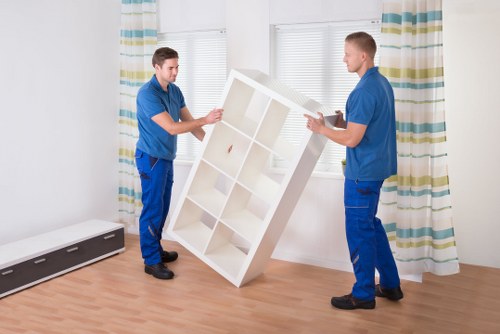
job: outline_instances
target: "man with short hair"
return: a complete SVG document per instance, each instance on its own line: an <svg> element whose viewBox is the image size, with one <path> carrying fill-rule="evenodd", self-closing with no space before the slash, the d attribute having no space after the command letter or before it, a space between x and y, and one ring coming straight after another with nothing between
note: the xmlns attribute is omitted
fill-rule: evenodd
<svg viewBox="0 0 500 334"><path fill-rule="evenodd" d="M403 298L398 271L390 247L387 236L380 219L376 217L381 187L385 179L397 173L396 132L394 94L390 84L374 65L374 58L377 47L372 36L364 32L358 32L346 36L344 61L349 72L358 74L360 80L349 96L346 105L346 120L340 111L334 127L346 129L342 130L327 128L322 114L318 120L308 115L304 115L307 119L307 127L312 131L323 135L336 143L346 146L346 165L344 191L344 199L347 241L356 281L350 294L340 297L333 297L330 302L334 307L342 309L375 309L375 296L382 297L395 301ZM375 268L380 273L380 284L375 285Z"/></svg>
<svg viewBox="0 0 500 334"><path fill-rule="evenodd" d="M173 181L173 161L176 156L178 134L190 132L199 140L203 140L205 133L201 126L216 123L222 119L223 109L214 109L204 117L194 119L186 106L183 95L179 87L174 84L178 73L178 53L170 48L164 47L156 50L152 58L152 64L156 72L149 82L145 83L139 90L137 97L137 116L139 132L139 137L136 147L135 158L141 181L143 209L139 220L140 224L140 246L145 265L145 272L159 279L171 279L175 275L164 263L177 260L178 255L175 251L168 252L163 249L161 243L162 233L167 215L169 211Z"/></svg>

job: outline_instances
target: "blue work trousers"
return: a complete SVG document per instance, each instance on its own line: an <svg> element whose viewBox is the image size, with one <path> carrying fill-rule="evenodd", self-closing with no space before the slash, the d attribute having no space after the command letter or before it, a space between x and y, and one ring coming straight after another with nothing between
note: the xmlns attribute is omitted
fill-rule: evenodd
<svg viewBox="0 0 500 334"><path fill-rule="evenodd" d="M385 288L397 288L400 284L399 276L393 255L391 251L386 232L383 227L380 219L376 217L381 187L384 181L357 181L345 179L344 199L346 222L346 233L348 246L356 280L352 290L353 296L358 299L370 301L375 299L375 268L379 273L381 286Z"/></svg>
<svg viewBox="0 0 500 334"><path fill-rule="evenodd" d="M142 151L137 148L135 156L136 164L140 176L142 191L142 202L143 206L141 215L139 220L140 226L140 246L145 265L153 265L161 262L161 254L163 250L161 245L162 233L167 215L169 211L170 205L173 182L173 162L170 160L166 160L153 157Z"/></svg>

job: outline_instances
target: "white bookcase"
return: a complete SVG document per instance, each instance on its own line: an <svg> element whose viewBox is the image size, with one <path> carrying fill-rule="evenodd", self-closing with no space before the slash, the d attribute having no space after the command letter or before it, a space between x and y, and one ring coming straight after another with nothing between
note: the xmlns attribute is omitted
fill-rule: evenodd
<svg viewBox="0 0 500 334"><path fill-rule="evenodd" d="M317 117L318 110L327 115L333 114L332 110L255 70L231 70L223 95L224 116L222 121L214 125L206 135L200 156L195 161L167 230L178 242L237 287L243 285L263 272L279 238L326 143L326 137L311 133L305 126L306 120L302 115L306 113ZM303 121L304 126L299 126L291 139L284 136L282 126L293 119ZM273 159L285 160L287 168L278 170L271 168Z"/></svg>

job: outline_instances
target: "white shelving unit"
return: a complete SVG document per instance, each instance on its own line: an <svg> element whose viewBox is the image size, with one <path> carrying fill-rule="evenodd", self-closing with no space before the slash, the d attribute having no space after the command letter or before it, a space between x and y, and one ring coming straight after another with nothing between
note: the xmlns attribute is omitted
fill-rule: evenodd
<svg viewBox="0 0 500 334"><path fill-rule="evenodd" d="M326 138L312 133L305 128L306 120L302 114L317 116L318 110L325 115L333 114L332 110L255 70L231 70L223 95L224 120L214 125L204 140L201 154L195 162L172 218L168 231L178 242L236 286L240 287L263 272L279 238L326 143ZM304 121L303 129L294 134L294 140L286 139L282 132L283 125L293 117L301 117ZM271 168L273 159L286 160L288 169L276 171Z"/></svg>

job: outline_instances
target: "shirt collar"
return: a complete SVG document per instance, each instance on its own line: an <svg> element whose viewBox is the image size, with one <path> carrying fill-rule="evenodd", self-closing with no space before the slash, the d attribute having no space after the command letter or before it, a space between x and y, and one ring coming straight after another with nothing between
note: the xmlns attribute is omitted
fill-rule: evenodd
<svg viewBox="0 0 500 334"><path fill-rule="evenodd" d="M378 72L378 66L373 66L375 67L372 67L366 71L362 78L366 77L374 73Z"/></svg>
<svg viewBox="0 0 500 334"><path fill-rule="evenodd" d="M151 81L151 82L155 88L163 92L165 92L161 86L158 80L157 79L155 74L153 74Z"/></svg>

